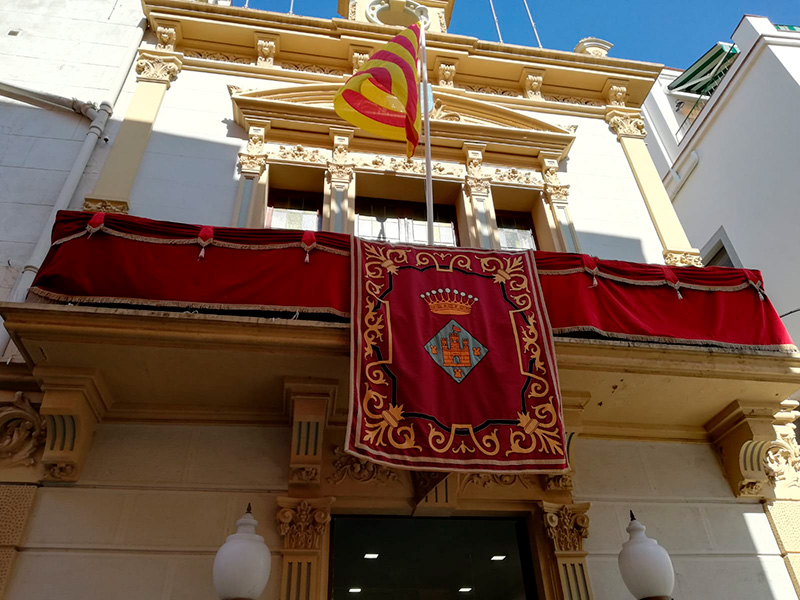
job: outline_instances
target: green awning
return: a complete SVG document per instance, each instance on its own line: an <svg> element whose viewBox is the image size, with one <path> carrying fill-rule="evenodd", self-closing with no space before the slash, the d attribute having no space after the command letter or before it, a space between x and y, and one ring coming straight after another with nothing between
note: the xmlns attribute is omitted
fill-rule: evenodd
<svg viewBox="0 0 800 600"><path fill-rule="evenodd" d="M709 95L716 87L732 63L739 51L735 44L721 42L717 42L709 51L687 69L668 86L669 90L702 95Z"/></svg>

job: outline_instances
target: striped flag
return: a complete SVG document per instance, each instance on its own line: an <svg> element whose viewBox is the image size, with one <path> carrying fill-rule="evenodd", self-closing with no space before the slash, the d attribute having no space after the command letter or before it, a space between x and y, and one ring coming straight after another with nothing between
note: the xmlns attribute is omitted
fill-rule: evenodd
<svg viewBox="0 0 800 600"><path fill-rule="evenodd" d="M395 37L369 59L357 73L353 75L337 93L334 102L334 109L341 118L366 131L384 138L407 142L407 157L413 155L420 138L421 122L419 106L419 74L417 68L417 61L420 39L420 26L418 22Z"/></svg>

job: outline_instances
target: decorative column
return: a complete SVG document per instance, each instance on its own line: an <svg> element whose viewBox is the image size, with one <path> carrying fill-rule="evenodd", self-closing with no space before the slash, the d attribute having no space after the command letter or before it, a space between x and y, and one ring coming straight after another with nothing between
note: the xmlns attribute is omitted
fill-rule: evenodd
<svg viewBox="0 0 800 600"><path fill-rule="evenodd" d="M331 159L327 164L325 182L322 230L344 233L352 233L354 229L355 209L355 164L350 160L349 151L349 144L353 134L352 130L332 128L330 132L334 146Z"/></svg>
<svg viewBox="0 0 800 600"><path fill-rule="evenodd" d="M587 552L583 551L583 540L588 536L589 518L586 513L590 507L590 503L570 504L561 505L543 501L541 504L543 511L545 530L553 545L555 553L558 573L564 600L589 600L593 598L586 561Z"/></svg>
<svg viewBox="0 0 800 600"><path fill-rule="evenodd" d="M666 264L674 266L703 266L698 250L692 247L679 220L646 147L644 140L646 134L644 121L638 111L625 110L621 107L608 111L605 118L612 130L617 136L622 146L640 190L663 248L663 255ZM612 98L609 90L609 99L620 103L620 91L615 92L616 99Z"/></svg>
<svg viewBox="0 0 800 600"><path fill-rule="evenodd" d="M238 155L238 162L241 174L234 211L232 226L237 227L247 227L264 228L266 224L266 218L268 167L266 158L265 141L266 129L261 127L250 127L248 134L248 142L246 151Z"/></svg>
<svg viewBox="0 0 800 600"><path fill-rule="evenodd" d="M491 178L484 175L482 165L484 145L479 144L465 143L463 147L466 157L466 173L462 196L462 201L466 204L458 210L465 215L470 246L485 248L499 249L500 245L491 190Z"/></svg>
<svg viewBox="0 0 800 600"><path fill-rule="evenodd" d="M330 498L303 499L280 497L277 501L279 508L277 515L278 529L283 541L283 557L279 600L325 600L328 592L327 575L328 571L330 507L334 499Z"/></svg>
<svg viewBox="0 0 800 600"><path fill-rule="evenodd" d="M174 29L159 27L160 47L170 49L140 50L135 66L137 75L137 86L119 131L101 172L93 193L87 197L84 206L85 210L97 210L98 205L108 212L128 213L130 195L140 164L147 147L153 127L165 94L171 82L175 80L182 67L182 54L172 51L176 35Z"/></svg>
<svg viewBox="0 0 800 600"><path fill-rule="evenodd" d="M575 252L580 251L576 233L573 226L568 206L569 186L561 183L558 174L559 165L557 160L545 157L542 161L542 174L544 182L544 198L552 213L548 217L548 223L554 234L554 245L558 251Z"/></svg>
<svg viewBox="0 0 800 600"><path fill-rule="evenodd" d="M32 485L10 485L0 484L0 598L5 597L5 593L22 538L33 504L37 488Z"/></svg>

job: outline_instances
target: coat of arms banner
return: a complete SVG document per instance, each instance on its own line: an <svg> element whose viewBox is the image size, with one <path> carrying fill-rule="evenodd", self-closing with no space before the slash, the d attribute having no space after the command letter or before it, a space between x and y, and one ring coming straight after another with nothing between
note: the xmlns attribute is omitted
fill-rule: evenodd
<svg viewBox="0 0 800 600"><path fill-rule="evenodd" d="M567 468L561 400L552 338L532 253L385 245L353 238L353 259L351 399L346 446L351 453L382 463L420 470L542 472L560 472Z"/></svg>

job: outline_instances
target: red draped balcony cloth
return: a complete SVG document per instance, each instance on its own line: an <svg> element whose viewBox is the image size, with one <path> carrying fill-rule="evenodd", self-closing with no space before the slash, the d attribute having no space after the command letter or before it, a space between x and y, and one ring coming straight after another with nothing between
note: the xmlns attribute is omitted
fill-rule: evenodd
<svg viewBox="0 0 800 600"><path fill-rule="evenodd" d="M63 211L59 213L53 231L53 244L34 282L31 293L51 301L81 304L130 305L233 311L275 311L348 317L350 306L350 236L331 233L213 227L164 222L123 215ZM763 350L797 351L767 296L760 271L719 267L675 267L603 260L580 254L534 252L534 256L553 332L557 335L588 335L647 342L702 345Z"/></svg>

